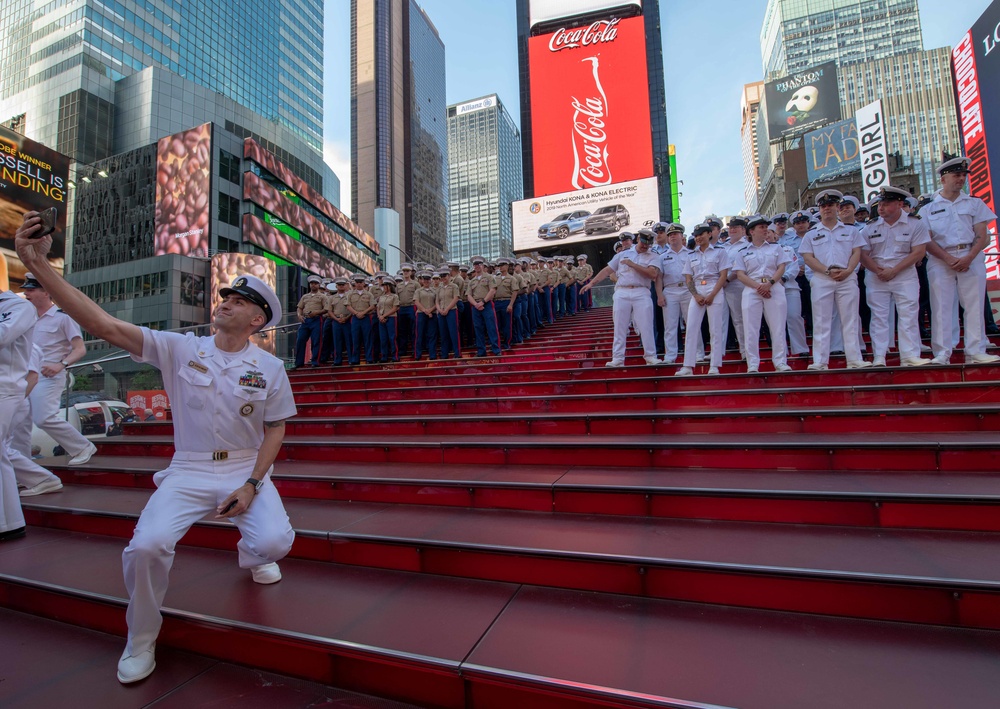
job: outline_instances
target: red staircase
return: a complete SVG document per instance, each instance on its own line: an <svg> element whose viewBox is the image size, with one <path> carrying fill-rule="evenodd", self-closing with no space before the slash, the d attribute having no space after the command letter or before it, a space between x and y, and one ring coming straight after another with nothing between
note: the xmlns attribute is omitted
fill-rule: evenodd
<svg viewBox="0 0 1000 709"><path fill-rule="evenodd" d="M210 662L221 677L247 666L312 693L322 684L428 707L853 707L994 707L1000 659L1000 491L998 443L1000 365L805 371L806 358L793 359L794 372L750 374L730 356L720 376L672 377L675 366L645 366L637 342L630 342L625 369L609 369L611 312L599 310L562 321L502 358L299 371L291 375L299 409L273 474L298 535L278 586L258 587L236 566L236 528L207 519L195 526L179 547L166 603L157 680L166 688L185 663ZM0 624L19 627L61 620L60 633L124 633L124 596L119 557L159 471L173 452L170 422L128 425L124 436L100 441L98 453L84 469L53 465L67 485L60 493L24 499L29 537L0 547ZM113 657L86 670L113 683ZM118 688L107 706L129 706L132 688Z"/></svg>

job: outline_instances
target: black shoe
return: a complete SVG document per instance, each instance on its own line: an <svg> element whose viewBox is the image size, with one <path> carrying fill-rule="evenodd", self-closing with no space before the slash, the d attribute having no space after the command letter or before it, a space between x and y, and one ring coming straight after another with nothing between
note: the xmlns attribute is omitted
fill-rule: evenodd
<svg viewBox="0 0 1000 709"><path fill-rule="evenodd" d="M996 326L991 327L986 327L986 335L1000 335L1000 329Z"/></svg>
<svg viewBox="0 0 1000 709"><path fill-rule="evenodd" d="M10 530L4 532L0 532L0 542L9 541L24 538L26 535L26 527L23 526L19 528Z"/></svg>

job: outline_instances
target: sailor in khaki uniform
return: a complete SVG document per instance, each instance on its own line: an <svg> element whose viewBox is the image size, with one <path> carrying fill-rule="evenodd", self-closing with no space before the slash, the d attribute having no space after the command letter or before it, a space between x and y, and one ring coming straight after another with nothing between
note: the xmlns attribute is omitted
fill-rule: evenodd
<svg viewBox="0 0 1000 709"><path fill-rule="evenodd" d="M239 561L257 583L270 584L282 579L277 563L291 549L294 533L277 492L269 477L284 437L286 420L297 413L283 361L252 344L250 335L281 321L281 304L273 291L261 279L245 274L218 292L223 300L212 315L216 334L206 337L148 330L113 318L58 275L46 261L52 238L31 239L41 225L36 213L28 211L16 237L17 253L67 311L92 334L130 352L134 359L160 368L169 398L174 404L174 455L168 468L153 476L157 486L140 517L132 539L122 556L125 584L130 598L126 618L129 629L126 647L118 665L118 680L126 684L147 677L155 667L155 643L161 624L160 608L165 594L175 546L190 526L211 512L240 528Z"/></svg>
<svg viewBox="0 0 1000 709"><path fill-rule="evenodd" d="M322 317L326 307L324 290L321 286L322 279L316 275L310 275L307 279L309 290L300 299L297 305L297 314L300 324L296 338L295 367L302 367L305 361L306 343L310 344L312 359L311 365L314 367L319 365L321 353L320 341L323 327Z"/></svg>
<svg viewBox="0 0 1000 709"><path fill-rule="evenodd" d="M515 304L513 298L516 293L518 285L513 274L509 273L510 260L502 256L497 261L499 272L493 276L496 291L494 299L500 335L500 344L504 351L511 349L514 335L514 314Z"/></svg>
<svg viewBox="0 0 1000 709"><path fill-rule="evenodd" d="M437 299L436 289L432 286L433 274L429 271L419 271L418 276L419 286L414 295L414 304L417 312L415 352L414 357L415 361L419 361L426 349L430 360L436 360L438 356L438 339L436 309Z"/></svg>
<svg viewBox="0 0 1000 709"><path fill-rule="evenodd" d="M436 309L438 325L437 329L441 340L441 354L443 359L451 356L457 359L461 357L461 345L459 339L459 312L458 305L461 301L461 290L458 284L453 282L450 269L439 270L440 284L436 292Z"/></svg>
<svg viewBox="0 0 1000 709"><path fill-rule="evenodd" d="M342 365L345 353L350 362L351 352L351 313L347 306L349 297L348 279L344 277L339 277L327 287L330 292L327 298L327 314L332 324L332 349L333 365L338 366Z"/></svg>
<svg viewBox="0 0 1000 709"><path fill-rule="evenodd" d="M374 337L372 333L376 300L366 286L366 278L364 274L358 273L353 276L354 288L348 295L348 309L352 316L351 323L351 346L350 365L360 365L362 347L365 351L365 363L374 363Z"/></svg>
<svg viewBox="0 0 1000 709"><path fill-rule="evenodd" d="M415 270L412 264L404 263L400 266L402 277L402 282L397 280L396 293L400 301L400 307L397 318L397 326L398 338L397 343L399 351L403 356L412 355L415 336L416 313L413 303L413 296L419 285L414 277Z"/></svg>
<svg viewBox="0 0 1000 709"><path fill-rule="evenodd" d="M397 315L399 308L399 299L396 293L394 280L390 277L383 277L382 282L383 293L377 301L377 315L379 326L381 354L380 363L399 362L399 353L397 343Z"/></svg>
<svg viewBox="0 0 1000 709"><path fill-rule="evenodd" d="M767 241L769 220L757 214L748 221L748 228L751 240L748 247L738 252L732 268L745 287L742 303L745 345L748 373L758 372L760 362L759 349L761 316L763 315L772 334L772 361L775 371L786 372L792 370L787 364L787 350L785 334L787 307L784 288L781 281L786 266L792 259L782 247Z"/></svg>
<svg viewBox="0 0 1000 709"><path fill-rule="evenodd" d="M491 352L495 357L501 355L499 330L496 319L501 315L496 311L493 300L496 292L494 277L484 271L485 259L477 256L472 259L474 271L469 276L467 283L466 298L471 307L477 352L477 356L482 357L486 356L487 341Z"/></svg>

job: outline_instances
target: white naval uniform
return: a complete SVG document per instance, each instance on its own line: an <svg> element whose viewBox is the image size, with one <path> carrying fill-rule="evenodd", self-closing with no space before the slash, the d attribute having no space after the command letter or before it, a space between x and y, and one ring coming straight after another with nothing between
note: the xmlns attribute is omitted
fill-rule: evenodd
<svg viewBox="0 0 1000 709"><path fill-rule="evenodd" d="M742 308L744 285L736 277L731 268L728 281L724 288L724 293L727 304L726 327L728 332L728 322L731 317L736 334L741 357L746 359L745 332L743 321ZM748 247L751 242L744 236L738 242L730 242L722 247L726 250L729 265L734 264L739 253Z"/></svg>
<svg viewBox="0 0 1000 709"><path fill-rule="evenodd" d="M821 272L814 272L810 282L813 319L813 364L827 365L829 361L831 333L834 306L839 314L840 318L846 358L849 364L862 361L860 342L859 288L857 278L853 273L844 280L839 282ZM819 223L805 235L799 250L801 254L812 253L824 266L846 268L850 260L854 248L864 247L865 242L858 229L839 222L831 229Z"/></svg>
<svg viewBox="0 0 1000 709"><path fill-rule="evenodd" d="M649 294L651 280L621 261L627 258L641 266L651 266L659 270L660 264L660 255L650 250L643 254L638 254L634 247L615 255L608 265L618 274L613 297L613 310L614 336L611 362L624 363L627 337L630 323L634 323L643 345L644 357L647 361L656 359L656 350L653 323L653 304Z"/></svg>
<svg viewBox="0 0 1000 709"><path fill-rule="evenodd" d="M725 352L728 333L728 306L723 290L716 294L711 305L700 305L692 296L688 308L687 323L688 331L699 331L707 310L710 333L710 367L721 367ZM683 271L684 275L691 277L696 291L703 296L709 295L721 277L721 273L730 267L729 259L725 249L710 246L703 251L697 247L690 255ZM697 341L693 338L688 338L685 344L683 367L693 368L698 360Z"/></svg>
<svg viewBox="0 0 1000 709"><path fill-rule="evenodd" d="M123 573L130 600L126 615L129 631L126 654L135 657L152 648L161 626L160 608L166 591L176 543L194 523L211 513L251 475L264 434L264 421L283 421L297 413L283 362L251 343L240 353L221 353L212 338L143 329L142 356L132 358L159 368L174 414L174 455L169 466L152 478L157 487L141 514L133 538L123 553ZM237 545L240 568L250 568L282 559L290 549L295 536L269 472L248 510L232 519L243 536ZM227 460L213 461L215 451L229 451Z"/></svg>
<svg viewBox="0 0 1000 709"><path fill-rule="evenodd" d="M58 477L32 460L31 453L31 442L32 424L30 398L25 397L19 404L7 438L5 443L18 485L30 488L50 480L57 481ZM33 345L27 372L36 372L41 380L41 366L42 354L37 345Z"/></svg>
<svg viewBox="0 0 1000 709"><path fill-rule="evenodd" d="M964 349L966 355L984 354L989 343L985 335L984 304L986 281L985 257L982 251L973 260L967 272L956 272L943 261L929 253L927 268L932 314L932 349L935 357L950 358L954 345L952 333L955 322L956 300L964 310ZM997 217L982 200L963 193L953 202L945 198L939 191L931 202L921 210L921 217L925 219L932 239L950 255L961 258L967 255L975 238L974 225L994 221Z"/></svg>
<svg viewBox="0 0 1000 709"><path fill-rule="evenodd" d="M801 307L801 289L796 279L800 271L800 257L795 248L786 244L778 244L784 250L789 260L782 278L786 299L787 311L786 326L791 355L808 353L809 349Z"/></svg>
<svg viewBox="0 0 1000 709"><path fill-rule="evenodd" d="M771 287L769 299L762 297L756 290L745 285L741 303L744 331L744 343L748 370L758 369L760 362L759 349L761 317L766 318L772 341L772 362L776 368L787 365L787 348L785 336L787 309L784 287L779 279ZM732 266L734 272L742 271L757 284L773 278L780 267L789 263L792 259L785 250L776 244L765 242L758 246L751 244L738 252Z"/></svg>
<svg viewBox="0 0 1000 709"><path fill-rule="evenodd" d="M918 359L920 355L919 306L919 280L915 264L888 281L881 281L875 272L865 269L866 299L871 310L871 320L869 329L874 357L885 357L892 343L893 321L893 302L898 316L898 330L899 352L901 359ZM889 269L894 267L910 255L913 248L930 242L930 237L925 221L901 212L898 220L891 225L881 218L865 226L861 232L866 242L865 249L878 266Z"/></svg>
<svg viewBox="0 0 1000 709"><path fill-rule="evenodd" d="M33 424L46 432L71 457L80 453L91 444L72 424L58 414L61 398L66 388L68 373L64 370L49 378L41 374L30 395L31 409ZM40 315L34 329L33 343L42 351L42 364L57 364L69 355L72 349L72 339L82 337L81 327L68 315L60 311L53 305L44 313Z"/></svg>
<svg viewBox="0 0 1000 709"><path fill-rule="evenodd" d="M25 396L27 372L37 314L32 304L7 290L0 293L0 442L7 440L13 418ZM13 469L7 454L7 446L0 444L0 533L23 528L25 524Z"/></svg>
<svg viewBox="0 0 1000 709"><path fill-rule="evenodd" d="M687 313L692 296L685 283L684 274L684 266L692 252L683 246L677 253L669 247L660 253L663 278L663 295L666 303L663 309L664 351L665 351L664 362L671 363L677 359L680 324L683 320L686 330L686 337L697 336L699 359L703 359L704 350L700 327L694 330L687 328Z"/></svg>

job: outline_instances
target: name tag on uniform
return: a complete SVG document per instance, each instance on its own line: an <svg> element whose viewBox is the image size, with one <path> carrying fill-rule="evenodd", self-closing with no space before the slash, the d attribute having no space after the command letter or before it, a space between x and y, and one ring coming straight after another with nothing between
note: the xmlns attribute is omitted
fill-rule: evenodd
<svg viewBox="0 0 1000 709"><path fill-rule="evenodd" d="M938 210L932 211L930 213L931 215L940 214L946 212L946 209L943 208Z"/></svg>
<svg viewBox="0 0 1000 709"><path fill-rule="evenodd" d="M194 361L189 361L187 366L191 367L202 373L207 374L209 371L207 367L198 363Z"/></svg>
<svg viewBox="0 0 1000 709"><path fill-rule="evenodd" d="M822 234L824 235L818 235L813 238L813 242L819 241L824 239L826 238L826 234Z"/></svg>
<svg viewBox="0 0 1000 709"><path fill-rule="evenodd" d="M869 236L869 238L873 240L882 238L884 236L880 233L874 233Z"/></svg>

